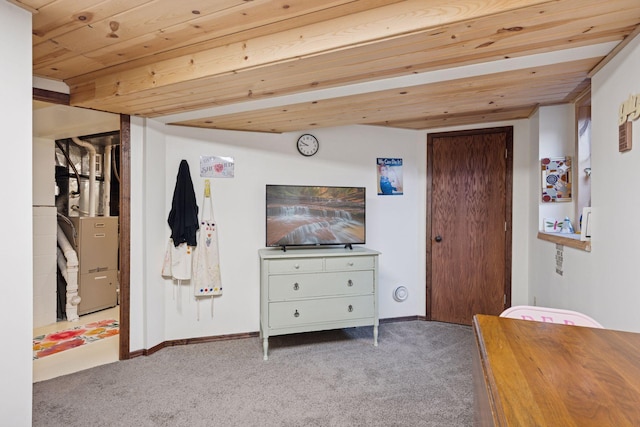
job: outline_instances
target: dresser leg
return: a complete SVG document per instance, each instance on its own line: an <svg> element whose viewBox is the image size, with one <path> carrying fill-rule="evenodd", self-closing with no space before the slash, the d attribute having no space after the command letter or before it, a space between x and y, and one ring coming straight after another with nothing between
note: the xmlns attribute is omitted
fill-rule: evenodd
<svg viewBox="0 0 640 427"><path fill-rule="evenodd" d="M374 342L374 346L378 346L378 326L376 325L374 325L373 330Z"/></svg>
<svg viewBox="0 0 640 427"><path fill-rule="evenodd" d="M263 360L268 360L268 339L269 338L265 337L263 339Z"/></svg>

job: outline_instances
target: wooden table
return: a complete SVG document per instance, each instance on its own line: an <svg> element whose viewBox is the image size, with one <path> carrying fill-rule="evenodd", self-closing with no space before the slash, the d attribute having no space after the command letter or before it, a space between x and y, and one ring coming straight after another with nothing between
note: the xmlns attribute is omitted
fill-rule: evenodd
<svg viewBox="0 0 640 427"><path fill-rule="evenodd" d="M504 318L477 314L472 321L478 350L474 352L474 394L475 426L560 426L564 427L607 426L640 426L640 334L634 333Z"/></svg>

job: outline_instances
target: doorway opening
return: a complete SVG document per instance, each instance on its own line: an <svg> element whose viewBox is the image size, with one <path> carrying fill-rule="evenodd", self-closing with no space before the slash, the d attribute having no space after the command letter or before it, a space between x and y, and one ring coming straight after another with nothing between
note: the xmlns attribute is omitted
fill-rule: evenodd
<svg viewBox="0 0 640 427"><path fill-rule="evenodd" d="M116 118L110 120L112 131L80 136L79 139L97 148L93 161L96 168L95 175L96 203L100 230L95 234L100 240L99 244L86 246L92 249L109 252L107 265L95 266L89 273L116 283L117 293L110 289L106 298L103 292L92 293L85 290L84 301L88 304L78 306L81 318L74 324L78 326L105 316L118 318L119 324L119 333L113 361L130 358L129 347L129 227L130 161L129 157L130 131L129 116L120 116L107 113L101 113ZM63 167L55 168L63 182L67 182L67 188L58 187L60 192L65 192L75 198L67 198L66 206L60 207L56 197L56 209L61 208L73 222L87 217L89 207L86 196L81 202L76 193L87 195L91 186L86 169L90 166L90 158L81 156L73 161L75 167L82 170L69 172L68 160L57 161L64 156L62 152L81 152L71 139L46 136L47 140L56 144L56 155L50 160ZM57 105L84 114L95 114L99 112L70 107L68 95L38 89L34 89L34 128L39 117L35 110ZM116 250L107 250L103 240L108 234L108 224L102 219L115 218L115 244L110 245ZM112 166L108 172L112 183L106 198L104 183L107 175L105 158L111 155ZM101 206L104 200L109 200L107 207ZM77 371L86 368L79 364ZM105 254L99 254L102 263ZM117 174L118 179L113 179L113 173ZM63 316L59 324L65 324ZM34 132L34 141L38 138ZM76 124L81 129L83 124Z"/></svg>

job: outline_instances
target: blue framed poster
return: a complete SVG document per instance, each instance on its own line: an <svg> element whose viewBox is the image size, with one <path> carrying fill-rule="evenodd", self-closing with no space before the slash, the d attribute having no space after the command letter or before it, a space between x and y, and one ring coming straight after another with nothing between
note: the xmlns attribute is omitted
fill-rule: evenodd
<svg viewBox="0 0 640 427"><path fill-rule="evenodd" d="M403 159L399 158L377 158L378 193L378 195L403 195L402 167L403 163Z"/></svg>

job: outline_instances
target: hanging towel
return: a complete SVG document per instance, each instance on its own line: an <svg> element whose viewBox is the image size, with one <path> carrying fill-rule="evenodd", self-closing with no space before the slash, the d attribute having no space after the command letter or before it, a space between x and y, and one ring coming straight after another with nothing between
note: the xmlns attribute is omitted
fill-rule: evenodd
<svg viewBox="0 0 640 427"><path fill-rule="evenodd" d="M212 200L210 196L205 195L205 199L209 199L210 214L207 219L204 219L204 213L206 206L203 199L202 218L200 224L199 241L194 255L193 278L194 290L196 296L205 296L222 295L222 290L219 259L217 228L214 218Z"/></svg>
<svg viewBox="0 0 640 427"><path fill-rule="evenodd" d="M168 217L168 223L171 229L171 236L174 246L178 247L182 243L186 242L190 246L197 246L196 234L199 227L198 222L198 208L196 201L194 189L190 173L189 166L186 160L182 160L180 164L177 176L177 180L173 195L172 207Z"/></svg>

